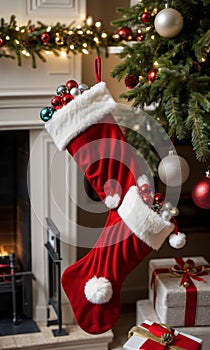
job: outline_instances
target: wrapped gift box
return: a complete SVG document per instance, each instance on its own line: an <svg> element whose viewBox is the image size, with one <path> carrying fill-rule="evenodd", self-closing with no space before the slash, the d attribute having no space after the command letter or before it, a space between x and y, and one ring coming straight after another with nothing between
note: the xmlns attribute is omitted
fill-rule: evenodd
<svg viewBox="0 0 210 350"><path fill-rule="evenodd" d="M136 302L136 323L137 325L142 323L145 319L152 319L154 323L155 322L160 323L160 320L159 320L151 302L149 299L143 299ZM202 350L209 350L210 348L210 325L208 326L204 326L184 327L178 327L176 328L178 331L186 333L202 339L203 341Z"/></svg>
<svg viewBox="0 0 210 350"><path fill-rule="evenodd" d="M124 345L123 348L125 350L138 350L142 349L147 350L162 350L166 349L171 350L179 349L180 350L198 350L202 349L202 339L201 339L173 329L167 329L163 326L157 323L146 320L139 326L135 327L131 330L131 334L133 334Z"/></svg>
<svg viewBox="0 0 210 350"><path fill-rule="evenodd" d="M186 263L188 261L193 262L195 266L192 265L189 269L186 268L186 264L181 267L174 258L162 259L152 259L149 263L149 298L153 304L158 317L161 323L166 323L172 325L173 327L192 326L203 326L210 325L210 273L207 272L210 266L206 260L202 257L193 257L191 258L178 258L182 263ZM202 266L206 266L202 274Z"/></svg>

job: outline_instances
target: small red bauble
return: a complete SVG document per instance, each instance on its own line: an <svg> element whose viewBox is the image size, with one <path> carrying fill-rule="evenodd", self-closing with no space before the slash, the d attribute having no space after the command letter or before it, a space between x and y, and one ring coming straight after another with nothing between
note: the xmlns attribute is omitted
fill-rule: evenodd
<svg viewBox="0 0 210 350"><path fill-rule="evenodd" d="M156 193L154 196L154 203L157 204L162 205L164 201L164 199L165 199L163 194L159 193Z"/></svg>
<svg viewBox="0 0 210 350"><path fill-rule="evenodd" d="M133 32L132 31L129 27L121 27L123 28L118 29L117 33L120 37L121 40L129 41L132 40L133 36Z"/></svg>
<svg viewBox="0 0 210 350"><path fill-rule="evenodd" d="M70 80L66 82L66 87L70 90L74 87L78 88L78 83L74 80Z"/></svg>
<svg viewBox="0 0 210 350"><path fill-rule="evenodd" d="M45 44L49 42L50 38L50 35L46 32L44 32L40 37L42 42Z"/></svg>
<svg viewBox="0 0 210 350"><path fill-rule="evenodd" d="M63 94L62 99L62 104L65 105L72 101L74 98L71 94Z"/></svg>
<svg viewBox="0 0 210 350"><path fill-rule="evenodd" d="M144 41L144 36L145 35L141 34L136 37L136 41L141 42L143 39Z"/></svg>
<svg viewBox="0 0 210 350"><path fill-rule="evenodd" d="M128 75L125 79L124 81L127 88L131 89L133 88L138 84L139 80L135 75L131 74L132 75Z"/></svg>
<svg viewBox="0 0 210 350"><path fill-rule="evenodd" d="M195 204L199 207L203 209L210 209L210 177L207 176L201 180L193 187L192 194L192 198Z"/></svg>
<svg viewBox="0 0 210 350"><path fill-rule="evenodd" d="M1 37L0 39L0 47L3 47L4 43L4 41Z"/></svg>
<svg viewBox="0 0 210 350"><path fill-rule="evenodd" d="M145 204L149 206L151 206L153 203L153 199L150 194L146 193L144 193L143 195L142 193L142 198Z"/></svg>
<svg viewBox="0 0 210 350"><path fill-rule="evenodd" d="M150 22L151 18L151 14L149 12L145 12L141 15L141 19L143 23L147 23Z"/></svg>
<svg viewBox="0 0 210 350"><path fill-rule="evenodd" d="M150 194L152 190L151 185L146 183L142 185L142 187L141 185L139 189L142 194L146 194L144 193Z"/></svg>
<svg viewBox="0 0 210 350"><path fill-rule="evenodd" d="M62 107L62 98L59 96L54 96L51 101L51 105L56 109L58 109Z"/></svg>
<svg viewBox="0 0 210 350"><path fill-rule="evenodd" d="M156 77L157 72L155 71L157 70L151 70L148 74L148 80L152 83L153 83Z"/></svg>

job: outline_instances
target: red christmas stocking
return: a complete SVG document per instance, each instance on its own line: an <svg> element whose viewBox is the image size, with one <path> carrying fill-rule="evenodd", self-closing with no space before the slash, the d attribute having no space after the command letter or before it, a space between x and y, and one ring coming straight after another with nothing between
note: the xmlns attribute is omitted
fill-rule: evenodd
<svg viewBox="0 0 210 350"><path fill-rule="evenodd" d="M87 255L66 269L62 276L62 286L70 302L78 324L87 332L96 334L104 332L111 328L118 318L120 310L120 289L125 278L153 249L158 250L174 228L174 224L165 220L146 204L151 204L151 188L146 177L141 176L136 157L132 152L131 147L126 141L119 127L116 123L111 113L117 105L107 90L105 83L101 82L85 92L53 115L52 119L45 124L47 130L60 150L67 149L74 158L78 165L101 199L110 210L105 226L97 242Z"/></svg>

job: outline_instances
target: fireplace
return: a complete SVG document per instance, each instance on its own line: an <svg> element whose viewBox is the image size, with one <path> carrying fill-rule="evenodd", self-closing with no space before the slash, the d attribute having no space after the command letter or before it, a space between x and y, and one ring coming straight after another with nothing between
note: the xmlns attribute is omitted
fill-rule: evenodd
<svg viewBox="0 0 210 350"><path fill-rule="evenodd" d="M31 245L30 222L30 204L27 186L27 171L29 155L29 132L26 130L12 130L8 131L0 131L0 277L0 292L1 296L0 309L0 319L10 319L17 322L24 318L32 318L32 274L30 274L31 268ZM13 285L13 278L14 273L18 274L15 280ZM27 287L27 293L24 291Z"/></svg>
<svg viewBox="0 0 210 350"><path fill-rule="evenodd" d="M16 256L18 270L23 271L30 270L31 266L30 232L30 205L27 186L27 170L29 155L29 135L28 131L16 131L13 130L9 131L0 131L0 256L4 256L14 252Z"/></svg>

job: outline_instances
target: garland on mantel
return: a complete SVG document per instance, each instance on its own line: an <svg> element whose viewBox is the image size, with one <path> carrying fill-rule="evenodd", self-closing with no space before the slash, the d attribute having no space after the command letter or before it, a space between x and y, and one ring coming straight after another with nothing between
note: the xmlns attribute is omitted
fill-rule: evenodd
<svg viewBox="0 0 210 350"><path fill-rule="evenodd" d="M46 55L52 53L57 56L61 55L66 56L70 53L76 54L79 53L87 54L95 50L99 56L100 48L105 49L106 55L108 46L118 45L120 41L118 34L109 34L104 28L101 22L99 21L94 22L92 17L88 17L82 26L81 25L75 26L73 22L69 25L62 24L58 22L54 25L47 25L39 21L38 21L36 26L30 19L26 25L18 26L15 15L12 15L9 23L6 23L4 19L1 19L0 28L0 57L17 59L19 67L22 63L22 56L30 56L32 60L32 67L36 69L36 57L38 57L44 62L46 62Z"/></svg>

